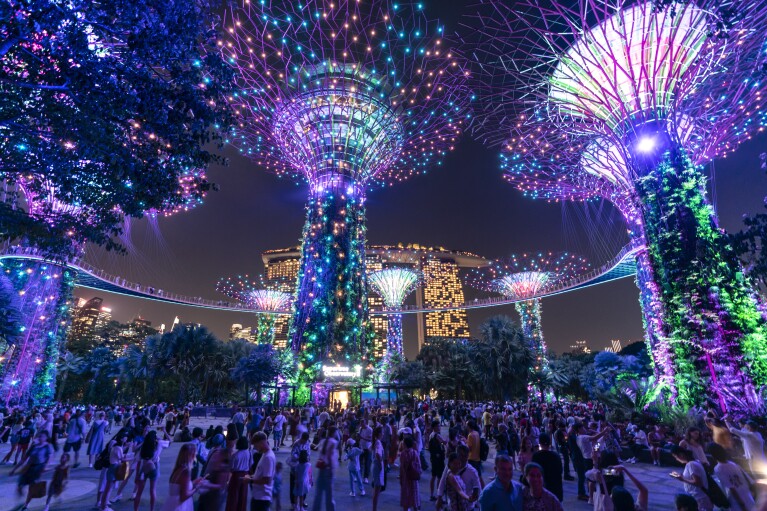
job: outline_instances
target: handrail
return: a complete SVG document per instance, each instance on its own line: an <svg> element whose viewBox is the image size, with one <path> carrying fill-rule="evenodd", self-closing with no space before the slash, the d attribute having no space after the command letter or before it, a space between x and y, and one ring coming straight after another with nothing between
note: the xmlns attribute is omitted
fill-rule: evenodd
<svg viewBox="0 0 767 511"><path fill-rule="evenodd" d="M34 248L4 245L0 246L0 258L20 258L37 260L64 266L91 276L118 289L95 288L118 293L120 289L130 291L132 295L164 302L223 310L243 312L284 315L292 313L290 309L268 310L256 309L235 301L214 300L168 292L161 289L130 282L123 278L106 272L81 259L72 258L64 261L47 260L40 251ZM620 252L607 263L584 274L579 275L545 288L538 294L525 298L489 297L468 302L443 305L438 307L427 307L415 305L406 305L396 308L383 307L379 309L371 310L371 314L378 315L441 312L505 305L527 300L560 294L584 285L610 272L643 249L642 244L631 243L622 248ZM84 287L94 287L81 284Z"/></svg>

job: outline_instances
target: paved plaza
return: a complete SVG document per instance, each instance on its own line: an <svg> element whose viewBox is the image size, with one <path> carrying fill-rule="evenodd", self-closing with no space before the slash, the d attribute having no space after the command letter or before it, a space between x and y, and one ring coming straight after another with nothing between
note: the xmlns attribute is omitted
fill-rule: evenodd
<svg viewBox="0 0 767 511"><path fill-rule="evenodd" d="M95 509L96 493L99 471L88 467L83 446L80 467L72 470L67 488L60 499L52 501L51 510L80 511ZM671 479L667 474L674 469L654 467L648 464L636 464L627 466L650 490L649 510L672 510L674 495L682 491L681 483ZM341 511L361 511L371 509L371 491L366 496L353 498L349 496L349 484L346 466L342 463L337 471L334 486L334 493L337 509ZM0 511L10 511L19 508L24 501L16 495L16 476L9 476L12 466L0 466ZM168 479L182 442L174 442L161 456L161 473L158 483L156 511L160 509L168 494ZM389 474L387 489L379 497L379 509L386 511L399 510L399 486L396 469ZM583 511L592 510L593 506L577 500L575 482L564 481L565 498L563 505L566 510ZM429 501L429 472L425 471L419 486L423 511L435 510L435 504ZM133 511L133 502L128 500L133 487L132 476L121 501L111 506L116 511ZM288 490L289 473L286 465L283 470L283 483L282 506L286 511L290 509ZM192 425L206 428L211 424L217 425L224 423L219 419L208 420L197 418L192 420ZM486 483L491 476L493 470L491 460L482 465ZM30 506L31 511L44 509L44 499L35 499ZM148 485L142 498L141 510L149 510ZM278 461L285 462L289 449L284 447L276 453ZM0 448L0 454L7 452L8 444L3 444ZM52 471L45 473L44 480L50 480ZM313 492L309 499L310 507L313 503ZM636 494L629 481L628 489ZM52 459L57 460L61 450ZM491 447L490 460L494 454Z"/></svg>

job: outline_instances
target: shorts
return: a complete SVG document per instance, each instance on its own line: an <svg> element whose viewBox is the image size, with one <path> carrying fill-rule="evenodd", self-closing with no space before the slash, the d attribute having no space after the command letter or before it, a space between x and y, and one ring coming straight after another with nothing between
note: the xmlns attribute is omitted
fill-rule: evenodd
<svg viewBox="0 0 767 511"><path fill-rule="evenodd" d="M271 503L271 501L267 500L260 500L250 499L250 511L269 511Z"/></svg>
<svg viewBox="0 0 767 511"><path fill-rule="evenodd" d="M107 467L106 472L106 479L108 483L116 481L116 472L119 465L118 464L114 464Z"/></svg>
<svg viewBox="0 0 767 511"><path fill-rule="evenodd" d="M477 472L480 477L482 474L482 466L481 461L478 461L468 460L468 464L475 468Z"/></svg>
<svg viewBox="0 0 767 511"><path fill-rule="evenodd" d="M65 442L63 451L66 453L71 452L69 451L79 452L82 446L82 440L76 440L78 441L70 442Z"/></svg>

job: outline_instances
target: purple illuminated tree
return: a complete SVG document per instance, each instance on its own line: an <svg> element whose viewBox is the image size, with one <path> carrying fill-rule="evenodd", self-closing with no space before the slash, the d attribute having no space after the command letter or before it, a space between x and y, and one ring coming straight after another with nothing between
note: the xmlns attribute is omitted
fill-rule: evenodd
<svg viewBox="0 0 767 511"><path fill-rule="evenodd" d="M256 342L260 344L273 344L274 338L277 313L286 313L290 310L292 299L290 294L275 289L267 288L262 282L252 281L248 275L218 279L216 290L239 301L257 312L257 321Z"/></svg>
<svg viewBox="0 0 767 511"><path fill-rule="evenodd" d="M544 371L547 367L546 348L541 325L541 300L537 297L546 290L587 271L590 266L585 259L573 254L548 252L513 255L507 258L493 261L489 266L472 270L467 279L468 284L478 289L501 294L506 298L516 300L515 307L520 317L522 330L530 345L534 358L534 366L530 368L532 372Z"/></svg>
<svg viewBox="0 0 767 511"><path fill-rule="evenodd" d="M423 274L419 271L414 269L401 267L393 267L370 273L367 278L374 291L383 299L385 307L395 309L401 308L407 296L419 287L423 279ZM403 345L402 314L394 312L387 315L388 322L386 351L383 359L379 365L379 374L383 377L388 375L392 366L392 361L403 359Z"/></svg>
<svg viewBox="0 0 767 511"><path fill-rule="evenodd" d="M422 3L343 0L331 3L312 0L305 2L246 2L241 9L228 13L225 28L227 36L219 43L224 56L239 67L240 92L231 98L242 119L231 140L243 154L268 170L309 184L307 219L303 234L302 259L290 335L293 350L300 354L301 380L307 383L316 380L323 362L351 366L365 360L372 333L368 322L367 279L365 268L365 194L368 187L389 186L439 165L460 135L469 117L465 107L470 97L462 58L442 38L443 27L423 15Z"/></svg>
<svg viewBox="0 0 767 511"><path fill-rule="evenodd" d="M489 142L503 144L507 179L531 195L557 199L605 198L616 204L626 218L633 238L647 247L640 257L638 273L648 337L661 381L672 381L680 403L689 405L701 402L714 391L722 408L750 409L755 405L754 387L767 384L767 332L759 303L705 197L705 184L696 164L732 152L738 144L764 128L763 75L766 69L763 49L767 7L758 1L738 5L705 0L694 2L641 2L628 5L612 0L580 0L573 5L488 2L471 24L480 27L473 45L487 80L478 129Z"/></svg>
<svg viewBox="0 0 767 511"><path fill-rule="evenodd" d="M1 263L3 272L12 284L10 292L15 295L19 313L18 332L10 338L6 350L0 358L0 399L7 405L44 405L50 402L55 394L56 369L60 352L63 348L70 319L74 275L63 265L52 262L43 262L20 259L16 260L6 260ZM78 217L84 214L84 208L66 204L56 199L52 186L48 185L40 193L25 185L30 181L24 179L19 183L24 193L25 208L29 216L52 226L62 225L61 217ZM56 242L76 245L69 231L63 233L64 239Z"/></svg>

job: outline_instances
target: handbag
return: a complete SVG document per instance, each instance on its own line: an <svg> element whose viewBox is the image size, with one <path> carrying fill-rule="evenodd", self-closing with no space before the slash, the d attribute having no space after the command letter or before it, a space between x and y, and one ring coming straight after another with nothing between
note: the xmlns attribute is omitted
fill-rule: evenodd
<svg viewBox="0 0 767 511"><path fill-rule="evenodd" d="M28 492L28 496L30 499L41 498L45 497L46 495L47 486L45 481L40 481L30 484Z"/></svg>
<svg viewBox="0 0 767 511"><path fill-rule="evenodd" d="M130 474L130 467L129 462L123 461L117 466L115 474L115 478L119 481L123 481L127 480Z"/></svg>

